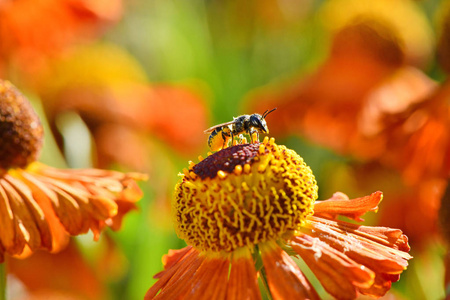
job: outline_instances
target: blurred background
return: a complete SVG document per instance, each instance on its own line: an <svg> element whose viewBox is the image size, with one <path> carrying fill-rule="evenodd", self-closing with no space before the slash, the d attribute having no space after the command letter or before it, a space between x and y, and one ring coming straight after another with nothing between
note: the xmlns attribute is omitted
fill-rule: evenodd
<svg viewBox="0 0 450 300"><path fill-rule="evenodd" d="M385 194L379 212L366 215L366 224L401 228L409 237L414 259L384 299L444 299L450 292L449 275L445 276L445 261L449 270L447 243L450 235L450 192L445 193L450 167L450 83L447 78L450 71L450 2L433 0L414 1L402 0L251 0L247 1L225 0L0 0L0 78L9 80L28 96L45 124L45 144L40 160L51 166L77 168L95 167L148 173L149 181L139 184L145 192L138 209L125 216L121 230L104 232L99 242L92 242L92 234L75 238L68 248L59 254L38 253L25 260L8 259L10 299L141 299L154 282L153 275L162 269L161 257L170 249L177 249L186 245L174 234L169 203L180 171L200 155L207 156L207 136L202 131L213 125L229 121L240 114L263 113L266 109L279 108L267 118L271 136L299 153L311 167L318 181L320 199L328 198L338 190L356 198L380 189ZM318 283L307 273L323 297L328 298Z"/></svg>

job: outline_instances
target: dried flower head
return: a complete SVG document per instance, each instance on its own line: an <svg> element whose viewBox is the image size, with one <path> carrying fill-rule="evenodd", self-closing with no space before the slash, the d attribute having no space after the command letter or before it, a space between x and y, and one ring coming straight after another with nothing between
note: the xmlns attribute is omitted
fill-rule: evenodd
<svg viewBox="0 0 450 300"><path fill-rule="evenodd" d="M41 150L43 138L43 128L37 115L26 98L8 81L0 81L0 138L2 142L0 145L0 168L5 169L16 167L24 167L31 162L36 160Z"/></svg>

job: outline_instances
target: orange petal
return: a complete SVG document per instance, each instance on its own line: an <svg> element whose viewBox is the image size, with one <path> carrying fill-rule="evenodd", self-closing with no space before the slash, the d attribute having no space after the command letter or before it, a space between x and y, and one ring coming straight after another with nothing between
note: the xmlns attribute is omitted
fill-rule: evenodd
<svg viewBox="0 0 450 300"><path fill-rule="evenodd" d="M357 221L364 221L360 217L369 211L377 211L379 202L382 200L383 196L382 192L378 191L368 196L363 197L349 200L345 194L339 193L335 193L332 198L322 201L316 201L314 207L314 215L323 216L331 218L335 218L339 215L345 216L349 218L353 219Z"/></svg>
<svg viewBox="0 0 450 300"><path fill-rule="evenodd" d="M266 243L260 244L260 249L264 267L266 273L270 291L274 299L320 299L316 292L305 276L303 274L289 255L273 242L268 242Z"/></svg>
<svg viewBox="0 0 450 300"><path fill-rule="evenodd" d="M20 195L9 182L4 179L0 179L0 184L3 188L13 211L14 215L15 234L15 238L19 240L19 245L23 245L23 241L31 247L35 249L39 247L41 242L39 230L33 216L25 202ZM20 253L13 253L15 254L21 254Z"/></svg>
<svg viewBox="0 0 450 300"><path fill-rule="evenodd" d="M176 299L185 292L189 285L190 281L204 259L203 257L199 256L200 253L196 250L192 248L175 264L174 264L164 272L160 278L147 292L144 298L145 300L154 299Z"/></svg>
<svg viewBox="0 0 450 300"><path fill-rule="evenodd" d="M232 300L236 299L251 300L255 299L256 300L261 299L261 296L257 281L257 273L255 269L254 263L250 252L247 248L243 248L236 251L234 255L233 257L227 290L227 299ZM237 255L237 251L241 252Z"/></svg>
<svg viewBox="0 0 450 300"><path fill-rule="evenodd" d="M164 255L162 259L163 265L165 269L165 270L158 273L152 278L161 278L165 271L166 270L169 269L187 254L192 248L192 246L187 246L187 247L177 250L170 249L168 253L169 254Z"/></svg>
<svg viewBox="0 0 450 300"><path fill-rule="evenodd" d="M0 235L0 247L2 251L5 250L13 254L17 254L20 253L25 245L25 241L18 233L19 229L17 228L17 224L10 203L9 197L2 185L3 180L0 180L0 212L1 216L0 221L1 228ZM3 256L0 261L3 262Z"/></svg>
<svg viewBox="0 0 450 300"><path fill-rule="evenodd" d="M338 299L355 299L357 296L357 287L362 288L370 288L374 282L375 273L364 266L355 262L344 254L331 247L317 238L314 238L304 234L301 234L291 239L290 244L295 252L299 254L319 280L327 292Z"/></svg>
<svg viewBox="0 0 450 300"><path fill-rule="evenodd" d="M55 186L51 186L51 188L56 195L58 200L55 204L54 201L52 204L56 214L66 230L69 234L74 235L87 232L89 228L89 224L87 220L83 218L83 214L78 203L78 201L65 191L60 189Z"/></svg>
<svg viewBox="0 0 450 300"><path fill-rule="evenodd" d="M371 287L367 288L361 288L357 290L362 294L378 298L383 296L390 290L392 282L395 282L399 280L400 276L399 274L394 274L379 273L378 275L377 273L375 278L374 283Z"/></svg>
<svg viewBox="0 0 450 300"><path fill-rule="evenodd" d="M25 183L13 177L6 174L4 177L7 182L15 189L21 198L25 207L29 210L30 214L33 218L32 222L34 222L39 232L39 238L36 244L28 243L29 246L33 249L41 247L45 248L48 250L52 250L52 238L51 231L45 216L44 212L40 206L34 198L31 190Z"/></svg>
<svg viewBox="0 0 450 300"><path fill-rule="evenodd" d="M29 174L24 172L22 174L24 181L32 191L34 197L36 201L44 212L45 216L50 228L52 236L52 252L57 252L64 248L67 244L69 240L69 234L61 223L59 219L56 215L54 210L52 206L52 202L57 201L56 194L50 190L41 182Z"/></svg>
<svg viewBox="0 0 450 300"><path fill-rule="evenodd" d="M392 245L403 245L406 237L400 234L399 241L392 241L393 237L400 233L394 231L394 234L389 236L391 240L382 238L379 234L375 235L371 235L369 231L364 228L360 230L358 225L345 222L328 220L316 217L310 217L304 227L302 227L301 231L311 236L318 238L332 247L345 254L356 262L366 266L378 273L400 274L408 265L407 260L413 258L406 252L397 249ZM404 245L398 248L404 248ZM383 233L383 230L378 231Z"/></svg>
<svg viewBox="0 0 450 300"><path fill-rule="evenodd" d="M190 281L190 285L187 292L184 297L185 299L206 300L212 299L225 300L227 289L227 281L230 265L229 259L219 258L206 258L195 273Z"/></svg>
<svg viewBox="0 0 450 300"><path fill-rule="evenodd" d="M180 298L185 299L225 299L227 292L227 280L230 267L230 263L228 259L220 258L201 258L198 251L189 246L180 250L171 250L169 254L163 257L163 261L166 269L154 276L160 280L148 291L145 299L176 299ZM156 295L159 289L161 292Z"/></svg>
<svg viewBox="0 0 450 300"><path fill-rule="evenodd" d="M117 200L116 202L118 209L118 211L116 215L107 220L107 224L111 229L116 231L120 229L121 227L122 221L124 216L129 212L133 210L137 210L137 205L134 203L127 201Z"/></svg>
<svg viewBox="0 0 450 300"><path fill-rule="evenodd" d="M42 190L51 201L54 210L56 214L65 228L70 234L74 235L86 232L91 229L97 238L100 231L107 225L117 229L120 227L120 223L124 214L136 206L123 204L119 207L119 201L132 203L136 202L143 195L136 183L135 180L147 179L145 175L134 173L125 174L114 171L95 169L61 170L56 169L36 163L33 167L28 168L27 172L23 172L23 176L32 182L36 189ZM119 213L119 208L123 209Z"/></svg>
<svg viewBox="0 0 450 300"><path fill-rule="evenodd" d="M405 252L409 252L410 248L408 243L408 239L406 235L404 235L400 229L394 229L386 227L374 226L359 226L351 224L347 227L349 232L353 229L356 229L358 233L362 236L366 236L375 240L382 244L388 245L388 246ZM344 224L342 228L344 228Z"/></svg>

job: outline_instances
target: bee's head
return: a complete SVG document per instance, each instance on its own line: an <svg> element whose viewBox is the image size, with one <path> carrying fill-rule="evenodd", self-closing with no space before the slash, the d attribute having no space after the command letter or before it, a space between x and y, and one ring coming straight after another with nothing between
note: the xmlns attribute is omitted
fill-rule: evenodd
<svg viewBox="0 0 450 300"><path fill-rule="evenodd" d="M250 115L250 122L253 128L255 128L259 132L268 134L269 132L266 121L265 121L264 117L259 114L255 114L257 113Z"/></svg>
<svg viewBox="0 0 450 300"><path fill-rule="evenodd" d="M267 110L262 114L264 115L256 114L252 114L250 117L250 122L253 127L259 131L259 132L268 134L269 132L265 119L269 113L270 113L277 109L275 108L271 110Z"/></svg>

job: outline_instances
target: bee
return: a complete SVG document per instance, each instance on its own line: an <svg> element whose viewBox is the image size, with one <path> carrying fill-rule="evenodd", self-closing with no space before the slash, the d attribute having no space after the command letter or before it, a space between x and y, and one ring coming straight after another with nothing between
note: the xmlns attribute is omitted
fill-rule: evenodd
<svg viewBox="0 0 450 300"><path fill-rule="evenodd" d="M210 133L208 140L208 145L211 151L217 151L227 147L230 141L233 142L235 136L242 136L243 133L249 135L251 141L253 144L253 135L255 132L259 141L259 133L270 133L265 120L266 116L277 109L275 108L271 110L267 110L261 115L256 113L251 115L242 115L233 119L233 121L228 122L216 125L205 130L204 133Z"/></svg>

